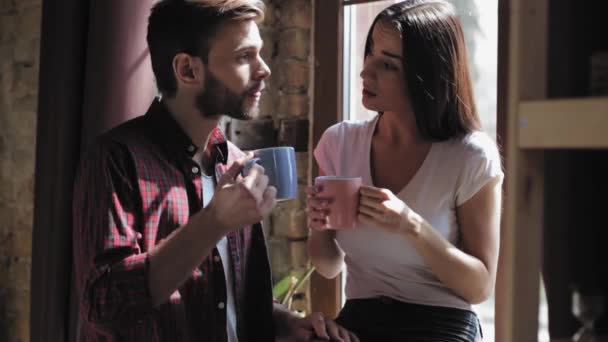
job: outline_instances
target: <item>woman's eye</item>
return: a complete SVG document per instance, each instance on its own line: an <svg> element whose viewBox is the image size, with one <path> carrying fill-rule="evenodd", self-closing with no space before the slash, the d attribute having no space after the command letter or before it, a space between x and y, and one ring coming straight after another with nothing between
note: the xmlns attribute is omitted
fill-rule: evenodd
<svg viewBox="0 0 608 342"><path fill-rule="evenodd" d="M246 53L239 55L237 58L239 62L244 62L248 61L251 57L252 54L250 53Z"/></svg>
<svg viewBox="0 0 608 342"><path fill-rule="evenodd" d="M394 70L398 69L392 64L387 62L384 62L383 65L384 69L389 70Z"/></svg>

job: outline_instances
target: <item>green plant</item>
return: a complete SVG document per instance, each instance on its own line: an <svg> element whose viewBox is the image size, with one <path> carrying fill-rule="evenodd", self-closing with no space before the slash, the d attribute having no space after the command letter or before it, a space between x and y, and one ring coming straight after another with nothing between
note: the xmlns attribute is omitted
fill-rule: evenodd
<svg viewBox="0 0 608 342"><path fill-rule="evenodd" d="M303 272L293 271L276 283L273 288L273 295L276 300L285 305L291 310L291 305L294 294L302 287L304 283L308 280L315 269L314 266L311 266Z"/></svg>

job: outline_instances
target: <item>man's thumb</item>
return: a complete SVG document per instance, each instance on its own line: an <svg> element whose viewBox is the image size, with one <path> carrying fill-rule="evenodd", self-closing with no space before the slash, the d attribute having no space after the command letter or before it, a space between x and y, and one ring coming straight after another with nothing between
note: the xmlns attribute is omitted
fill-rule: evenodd
<svg viewBox="0 0 608 342"><path fill-rule="evenodd" d="M230 183L234 182L236 178L240 173L243 168L244 164L244 159L240 159L233 162L228 169L220 178L218 182L218 187L222 187Z"/></svg>

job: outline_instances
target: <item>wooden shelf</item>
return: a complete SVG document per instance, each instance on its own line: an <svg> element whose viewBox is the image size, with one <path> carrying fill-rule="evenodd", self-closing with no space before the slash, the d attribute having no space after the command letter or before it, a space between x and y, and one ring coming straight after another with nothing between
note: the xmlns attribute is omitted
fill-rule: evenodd
<svg viewBox="0 0 608 342"><path fill-rule="evenodd" d="M608 148L608 97L592 97L590 98L564 99L521 102L519 106L519 130L518 143L520 148L541 149L574 148Z"/></svg>

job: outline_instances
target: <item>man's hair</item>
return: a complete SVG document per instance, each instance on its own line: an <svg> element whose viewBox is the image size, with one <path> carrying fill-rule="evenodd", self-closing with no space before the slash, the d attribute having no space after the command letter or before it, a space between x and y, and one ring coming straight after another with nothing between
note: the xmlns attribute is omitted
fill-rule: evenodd
<svg viewBox="0 0 608 342"><path fill-rule="evenodd" d="M260 0L159 0L152 9L148 22L147 40L149 48L153 70L159 91L166 97L173 97L178 89L172 66L174 57L181 52L200 57L204 63L208 63L208 56L218 27L224 22L230 20L251 20L262 21L264 17L264 3Z"/></svg>
<svg viewBox="0 0 608 342"><path fill-rule="evenodd" d="M372 33L376 24L386 25L395 29L400 33L403 47L403 67L409 91L409 97L413 107L418 129L422 136L433 141L443 141L481 128L480 122L475 105L467 61L467 54L461 22L452 5L444 0L406 0L384 9L375 19L369 31L365 48L366 57L372 52L373 44Z"/></svg>

